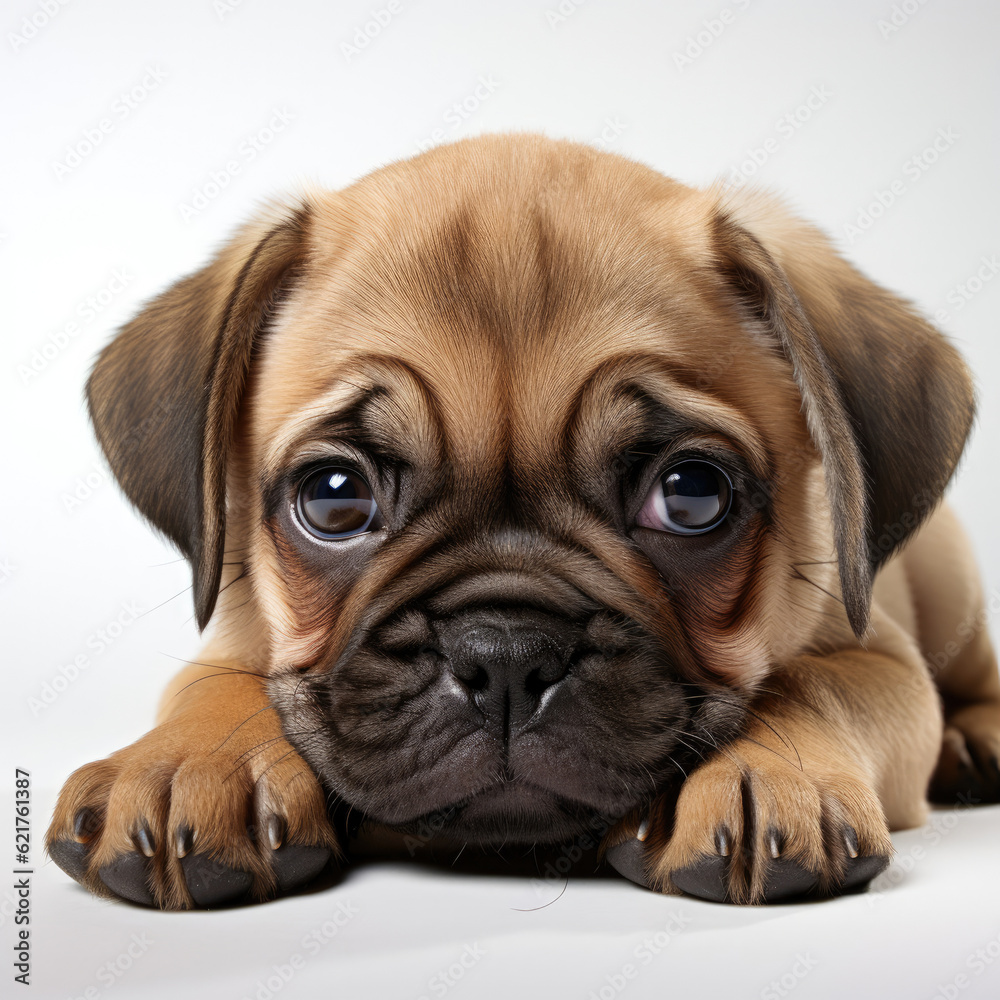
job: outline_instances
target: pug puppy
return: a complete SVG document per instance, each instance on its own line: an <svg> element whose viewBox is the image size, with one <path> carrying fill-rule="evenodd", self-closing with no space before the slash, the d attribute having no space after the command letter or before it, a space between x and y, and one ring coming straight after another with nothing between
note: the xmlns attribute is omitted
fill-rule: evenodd
<svg viewBox="0 0 1000 1000"><path fill-rule="evenodd" d="M198 625L212 627L206 648L166 690L155 729L130 746L73 773L60 795L46 843L53 860L92 891L165 908L206 906L286 892L312 879L344 845L331 817L339 803L374 829L404 831L424 823L453 844L551 843L602 830L607 859L628 877L657 890L743 903L840 892L867 883L890 860L890 831L922 823L929 797L1000 799L1000 682L986 627L970 628L984 602L968 541L940 499L968 438L975 404L969 375L957 351L908 304L858 274L820 233L765 196L692 189L619 156L537 136L503 135L466 140L387 167L338 192L318 191L259 213L204 267L155 298L101 352L86 390L100 446L128 498L191 560Z"/></svg>

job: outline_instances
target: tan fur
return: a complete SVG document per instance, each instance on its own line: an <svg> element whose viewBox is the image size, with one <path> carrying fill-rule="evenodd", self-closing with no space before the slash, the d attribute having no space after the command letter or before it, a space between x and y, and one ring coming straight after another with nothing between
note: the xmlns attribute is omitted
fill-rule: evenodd
<svg viewBox="0 0 1000 1000"><path fill-rule="evenodd" d="M468 140L383 169L340 193L315 192L250 224L202 272L170 290L133 321L99 360L90 388L97 432L129 497L192 558L203 620L219 596L209 648L167 691L156 729L129 748L73 774L59 799L48 842L73 837L74 818L86 806L101 819L85 881L100 892L99 867L133 846L138 824L148 824L156 843L154 894L163 907L191 905L172 845L182 824L195 828L201 850L253 874L258 896L274 891L263 845L247 838L245 821L283 815L294 843L334 844L319 783L285 739L267 697L342 648L375 607L388 606L417 566L421 581L448 580L455 567L430 547L447 518L468 518L469 498L424 516L380 549L359 579L333 592L319 587L282 539L266 528L260 482L301 458L328 454L326 423L375 386L389 387L377 423L432 489L440 476L491 486L509 470L535 494L539 517L593 558L561 566L561 574L677 651L678 668L749 694L755 714L743 736L691 773L677 801L653 804L649 866L656 883L669 891L671 872L710 852L720 823L741 840L744 786L752 787L758 840L732 874L733 899L761 898L766 831L777 826L789 832L784 849L833 886L847 859L825 832L834 820L855 827L861 853L890 852L888 830L922 822L929 779L945 746L938 781L946 790L964 753L986 759L1000 752L1000 683L985 627L933 673L924 658L943 651L983 601L971 555L947 509L934 514L899 555L896 537L880 542L888 519L910 535L937 502L958 459L973 412L969 380L959 357L924 320L841 261L821 236L771 201L692 190L624 159L534 136ZM566 490L633 444L640 419L619 390L634 384L732 445L771 487L774 525L721 572L703 581L697 620L680 620L650 562ZM205 406L205 441L180 441L176 474L201 470L200 514L168 514L133 430L163 411L156 437L194 434L195 422L179 428L152 385L157 380ZM635 833L638 815L610 835L609 845ZM173 344L180 338L193 373L182 375ZM935 424L919 424L929 400ZM500 557L469 548L469 560Z"/></svg>

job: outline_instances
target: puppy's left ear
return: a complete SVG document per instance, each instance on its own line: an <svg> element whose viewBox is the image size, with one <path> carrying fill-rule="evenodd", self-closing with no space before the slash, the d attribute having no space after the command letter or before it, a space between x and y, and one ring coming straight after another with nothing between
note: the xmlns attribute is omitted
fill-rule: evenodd
<svg viewBox="0 0 1000 1000"><path fill-rule="evenodd" d="M192 566L196 614L199 626L204 629L215 607L222 568L226 517L226 474L241 402L255 348L278 302L305 265L309 205L278 206L243 226L202 269L174 284L144 307L101 352L87 385L88 404L98 438L118 482L134 505L185 554Z"/></svg>
<svg viewBox="0 0 1000 1000"><path fill-rule="evenodd" d="M833 516L842 593L850 623L859 638L868 626L873 575L936 506L957 465L974 418L974 392L966 365L954 347L907 302L874 284L843 259L819 230L793 217L784 207L765 197L736 195L717 209L713 222L716 263L744 307L769 330L792 365L810 432L823 461Z"/></svg>

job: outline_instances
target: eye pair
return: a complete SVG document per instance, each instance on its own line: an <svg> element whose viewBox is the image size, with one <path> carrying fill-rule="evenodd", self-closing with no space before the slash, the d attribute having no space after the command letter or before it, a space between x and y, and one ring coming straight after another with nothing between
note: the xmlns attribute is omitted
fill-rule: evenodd
<svg viewBox="0 0 1000 1000"><path fill-rule="evenodd" d="M733 490L730 478L722 468L712 462L699 459L688 459L670 466L653 484L636 518L637 526L684 535L703 534L719 526L732 506ZM310 473L300 485L297 503L300 518L304 526L317 537L334 540L356 536L370 530L378 509L369 484L359 473L347 467L327 466Z"/></svg>

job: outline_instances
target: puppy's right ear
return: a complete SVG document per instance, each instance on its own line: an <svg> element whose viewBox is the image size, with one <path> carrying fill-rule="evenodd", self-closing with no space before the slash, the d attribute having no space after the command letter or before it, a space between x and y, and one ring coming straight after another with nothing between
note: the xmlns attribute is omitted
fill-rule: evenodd
<svg viewBox="0 0 1000 1000"><path fill-rule="evenodd" d="M907 302L873 283L842 258L823 234L765 195L739 191L731 192L713 221L717 266L750 314L767 328L788 361L801 394L809 430L823 459L833 519L843 601L852 627L859 638L867 630L874 575L937 505L959 461L974 418L974 391L968 369L955 347Z"/></svg>
<svg viewBox="0 0 1000 1000"><path fill-rule="evenodd" d="M278 209L244 226L204 268L172 286L145 306L100 354L87 385L87 400L97 437L115 476L133 505L176 544L192 564L195 605L199 627L204 629L216 604L223 557L226 507L226 469L241 400L253 352L277 304L304 267L310 211L307 204Z"/></svg>

